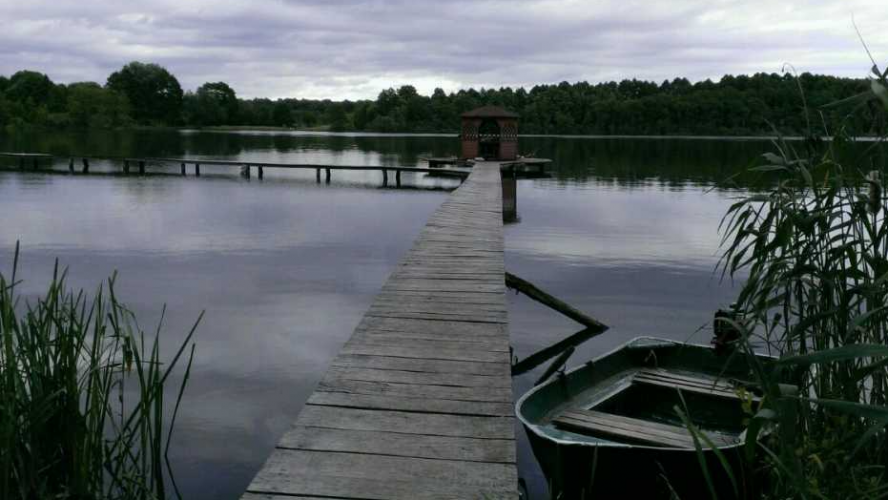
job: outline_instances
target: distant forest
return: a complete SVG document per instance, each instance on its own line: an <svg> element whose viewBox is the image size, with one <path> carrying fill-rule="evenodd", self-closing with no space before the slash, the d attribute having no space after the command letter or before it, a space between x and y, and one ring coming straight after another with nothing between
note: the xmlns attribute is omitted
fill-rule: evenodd
<svg viewBox="0 0 888 500"><path fill-rule="evenodd" d="M375 100L343 101L295 99L243 99L225 82L207 82L194 91L184 91L175 76L157 64L131 62L109 76L104 84L89 82L55 84L45 74L24 70L7 77L0 75L0 131L26 127L83 129L88 128L108 129L141 126L200 127L220 126L279 127L339 131L458 133L460 113L483 105L496 104L521 114L519 129L522 134L683 135L760 135L773 133L802 134L806 129L801 86L815 126L835 127L849 110L845 107L823 107L867 90L867 80L807 74L797 76L760 73L752 76L725 76L719 81L690 82L685 77L659 83L635 80L591 84L586 82L539 85L530 88L470 89L449 93L437 88L431 96L420 95L412 85L383 90ZM850 125L851 133L864 135L874 132L866 112L860 113Z"/></svg>

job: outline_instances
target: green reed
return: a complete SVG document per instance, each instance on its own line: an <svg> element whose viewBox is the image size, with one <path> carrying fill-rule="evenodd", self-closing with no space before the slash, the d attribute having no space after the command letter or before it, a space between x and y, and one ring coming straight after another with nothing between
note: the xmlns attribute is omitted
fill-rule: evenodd
<svg viewBox="0 0 888 500"><path fill-rule="evenodd" d="M751 415L747 439L748 458L758 457L762 494L768 498L888 498L888 406L888 206L884 186L888 172L882 139L861 148L850 148L852 130L822 130L802 144L775 140L775 151L764 156L763 164L752 169L776 180L772 190L752 194L731 206L723 221L723 272L733 277L748 272L736 302L745 319L737 325L744 333L740 346L751 354L754 343L781 357L773 366L762 366L751 357L766 398L756 414ZM888 104L888 74L874 66L871 91L840 103L851 116L864 112L873 118L873 129L884 138Z"/></svg>
<svg viewBox="0 0 888 500"><path fill-rule="evenodd" d="M168 363L161 361L157 334L148 345L131 312L116 298L114 275L90 297L66 289L66 273L56 268L46 293L34 303L21 303L16 295L18 247L11 280L0 274L0 454L0 499L60 498L81 499L156 499L178 494L167 457L172 430L193 360L194 346L191 341L197 322ZM182 356L188 359L170 416L165 413L164 386Z"/></svg>

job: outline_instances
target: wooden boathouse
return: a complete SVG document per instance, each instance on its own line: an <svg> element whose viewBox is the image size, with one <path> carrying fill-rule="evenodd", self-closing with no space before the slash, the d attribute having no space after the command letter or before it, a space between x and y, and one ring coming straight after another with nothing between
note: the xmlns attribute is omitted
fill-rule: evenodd
<svg viewBox="0 0 888 500"><path fill-rule="evenodd" d="M516 160L518 153L518 123L519 115L498 106L485 106L461 114L461 159L472 159L480 156L486 160L503 161L509 161Z"/></svg>
<svg viewBox="0 0 888 500"><path fill-rule="evenodd" d="M284 435L243 496L243 500L336 499L397 500L518 499L510 357L504 277L501 166L500 162L477 162L467 180L435 211L413 246L398 265L296 419L292 428Z"/></svg>

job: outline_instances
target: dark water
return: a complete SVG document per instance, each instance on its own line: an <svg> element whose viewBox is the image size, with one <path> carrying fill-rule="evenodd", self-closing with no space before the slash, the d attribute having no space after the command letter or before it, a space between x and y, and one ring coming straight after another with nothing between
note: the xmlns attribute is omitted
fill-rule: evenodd
<svg viewBox="0 0 888 500"><path fill-rule="evenodd" d="M163 343L171 350L202 309L208 312L198 332L195 365L177 428L173 457L184 496L190 499L237 498L290 423L398 260L455 181L405 175L405 185L421 189L380 189L380 172L335 172L330 186L315 184L314 174L266 170L264 180L239 178L232 170L205 171L203 178L162 175L124 177L116 174L120 163L100 162L92 168L107 175L70 176L60 161L54 173L26 173L0 169L0 269L8 273L16 239L21 241L23 254L19 272L28 293L40 292L56 259L69 268L73 285L91 289L114 270L119 270L118 294L136 311L144 328L150 329L167 303ZM611 330L579 347L571 362L577 363L640 334L707 342L709 331L697 331L737 291L712 274L717 261L719 218L748 182L726 189L715 185L741 170L770 146L754 141L522 138L521 151L555 159L554 178L518 182L519 222L506 227L507 268L605 322ZM181 156L276 162L303 162L360 165L419 165L421 156L454 154L458 145L453 137L334 136L257 133L132 132L92 134L28 134L0 137L0 151L46 152L58 155ZM522 297L510 295L510 326L515 355L521 358L580 329L577 325ZM519 428L519 464L534 499L543 498L545 486ZM514 380L516 397L530 388L545 366ZM152 172L179 172L151 167Z"/></svg>

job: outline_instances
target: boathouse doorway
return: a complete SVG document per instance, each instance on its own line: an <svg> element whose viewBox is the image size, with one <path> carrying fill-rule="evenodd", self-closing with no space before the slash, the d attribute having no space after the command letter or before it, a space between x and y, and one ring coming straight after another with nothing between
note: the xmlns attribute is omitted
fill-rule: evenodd
<svg viewBox="0 0 888 500"><path fill-rule="evenodd" d="M495 160L499 158L500 148L500 127L496 120L489 118L482 121L478 131L479 137L479 156L487 160Z"/></svg>

